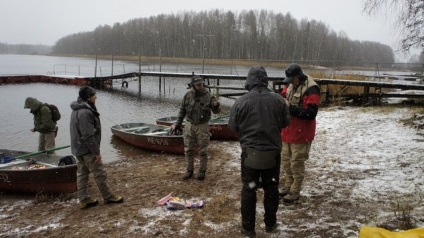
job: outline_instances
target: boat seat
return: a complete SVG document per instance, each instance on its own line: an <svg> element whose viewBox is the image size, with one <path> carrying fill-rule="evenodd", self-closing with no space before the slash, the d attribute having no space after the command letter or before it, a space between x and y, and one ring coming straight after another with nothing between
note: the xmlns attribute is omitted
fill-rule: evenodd
<svg viewBox="0 0 424 238"><path fill-rule="evenodd" d="M166 135L170 132L169 131L161 130L159 131L155 131L147 133L144 134L146 135Z"/></svg>
<svg viewBox="0 0 424 238"><path fill-rule="evenodd" d="M148 128L141 128L143 129L138 129L134 131L132 131L132 133L143 134L147 133L150 129Z"/></svg>
<svg viewBox="0 0 424 238"><path fill-rule="evenodd" d="M124 129L120 129L123 131L128 132L141 133L146 132L150 129L148 128L150 127L144 126L140 127L136 127Z"/></svg>

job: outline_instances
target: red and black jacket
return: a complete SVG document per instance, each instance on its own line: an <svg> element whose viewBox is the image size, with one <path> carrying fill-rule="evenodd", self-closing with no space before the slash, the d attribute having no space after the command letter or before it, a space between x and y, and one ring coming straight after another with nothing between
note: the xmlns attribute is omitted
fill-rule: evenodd
<svg viewBox="0 0 424 238"><path fill-rule="evenodd" d="M318 112L318 108L320 104L320 88L310 76L306 75L306 79L296 88L291 84L285 87L281 93L281 95L289 100L290 104L289 108L291 119L290 125L282 130L281 133L282 141L286 143L292 143L296 144L312 142L315 136L316 126L316 117Z"/></svg>

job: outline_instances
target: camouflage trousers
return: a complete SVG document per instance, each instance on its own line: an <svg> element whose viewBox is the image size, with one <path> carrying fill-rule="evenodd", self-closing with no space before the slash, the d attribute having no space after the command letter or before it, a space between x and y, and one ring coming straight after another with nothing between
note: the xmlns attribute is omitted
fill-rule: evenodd
<svg viewBox="0 0 424 238"><path fill-rule="evenodd" d="M295 193L300 193L305 174L305 161L309 158L309 154L311 146L311 142L308 143L296 144L283 143L282 154L282 166L284 173L284 187L290 188L290 192Z"/></svg>
<svg viewBox="0 0 424 238"><path fill-rule="evenodd" d="M77 156L77 193L79 201L82 201L90 196L87 190L88 185L88 181L90 173L92 173L95 181L100 192L104 200L107 200L112 194L109 187L107 180L107 174L105 170L102 162L95 162L95 156L91 154L82 156Z"/></svg>
<svg viewBox="0 0 424 238"><path fill-rule="evenodd" d="M196 148L196 144L199 153L200 165L199 171L207 171L208 153L208 147L210 140L209 124L208 122L200 124L193 124L187 121L184 127L184 147L186 162L186 171L194 171L194 155Z"/></svg>

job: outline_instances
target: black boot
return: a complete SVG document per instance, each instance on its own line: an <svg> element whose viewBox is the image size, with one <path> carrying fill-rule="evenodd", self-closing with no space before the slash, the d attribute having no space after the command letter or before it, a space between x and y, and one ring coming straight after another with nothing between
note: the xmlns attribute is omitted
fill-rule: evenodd
<svg viewBox="0 0 424 238"><path fill-rule="evenodd" d="M183 180L187 180L192 178L193 174L193 171L191 170L189 171L187 171L183 177Z"/></svg>
<svg viewBox="0 0 424 238"><path fill-rule="evenodd" d="M205 175L206 171L199 171L199 173L197 177L197 180L204 180L205 179Z"/></svg>

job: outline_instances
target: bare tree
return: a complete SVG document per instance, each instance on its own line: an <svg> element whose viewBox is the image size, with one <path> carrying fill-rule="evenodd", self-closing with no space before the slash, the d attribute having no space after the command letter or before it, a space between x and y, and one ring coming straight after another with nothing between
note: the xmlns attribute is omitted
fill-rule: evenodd
<svg viewBox="0 0 424 238"><path fill-rule="evenodd" d="M97 27L94 31L76 33L59 39L53 48L53 53L66 54L141 55L151 57L161 56L166 57L189 58L242 59L276 60L283 61L319 63L325 66L334 66L336 61L338 66L352 63L359 66L361 62L394 62L393 51L390 47L378 43L353 41L348 38L346 34L337 34L322 22L304 19L299 21L292 17L290 13L285 14L264 10L245 10L240 13L218 10L196 12L183 12L176 14L163 14L146 18L132 19L124 23L116 23L112 26L105 25ZM213 36L206 39L205 35Z"/></svg>
<svg viewBox="0 0 424 238"><path fill-rule="evenodd" d="M407 52L412 48L424 48L424 0L366 0L364 4L363 10L369 15L374 15L378 13L382 14L387 15L392 13L396 15L396 22L401 31L402 36L400 42L402 51Z"/></svg>

